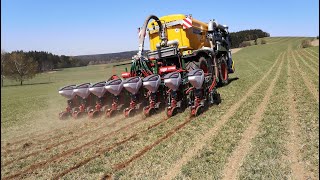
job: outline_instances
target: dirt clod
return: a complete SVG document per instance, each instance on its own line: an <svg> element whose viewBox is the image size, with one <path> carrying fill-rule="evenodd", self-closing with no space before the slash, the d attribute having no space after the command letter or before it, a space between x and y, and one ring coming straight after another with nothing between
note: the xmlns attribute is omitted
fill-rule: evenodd
<svg viewBox="0 0 320 180"><path fill-rule="evenodd" d="M24 143L22 148L24 149L29 147L33 144L30 142L26 142L28 143Z"/></svg>

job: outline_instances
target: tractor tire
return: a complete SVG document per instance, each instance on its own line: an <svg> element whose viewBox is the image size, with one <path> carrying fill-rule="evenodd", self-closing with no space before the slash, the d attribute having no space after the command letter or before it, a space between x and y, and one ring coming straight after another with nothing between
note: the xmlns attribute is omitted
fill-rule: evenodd
<svg viewBox="0 0 320 180"><path fill-rule="evenodd" d="M192 61L188 62L186 64L186 70L190 71L189 72L196 69L199 69L198 62Z"/></svg>
<svg viewBox="0 0 320 180"><path fill-rule="evenodd" d="M218 66L219 66L219 86L223 86L228 84L229 83L228 68L227 63L225 58L223 58Z"/></svg>
<svg viewBox="0 0 320 180"><path fill-rule="evenodd" d="M86 109L87 112L90 112L91 110L94 111L96 109L92 106L88 106Z"/></svg>
<svg viewBox="0 0 320 180"><path fill-rule="evenodd" d="M186 68L189 72L190 71L197 69L201 69L205 72L203 73L211 73L212 71L212 69L210 69L211 64L209 63L208 59L204 58L206 57L200 56L198 60L199 61L191 61L187 63L186 64Z"/></svg>

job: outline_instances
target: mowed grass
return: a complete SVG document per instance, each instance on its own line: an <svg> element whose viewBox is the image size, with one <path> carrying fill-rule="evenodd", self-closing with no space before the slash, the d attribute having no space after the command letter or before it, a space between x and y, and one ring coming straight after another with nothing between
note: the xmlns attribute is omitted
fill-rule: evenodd
<svg viewBox="0 0 320 180"><path fill-rule="evenodd" d="M2 117L2 142L11 142L15 136L17 140L22 139L21 135L28 135L33 132L40 133L56 128L66 128L47 135L40 136L8 147L12 152L2 156L1 164L37 151L40 153L16 161L1 169L2 178L24 170L38 163L49 162L19 176L28 179L51 179L64 171L69 170L61 179L98 179L108 173L115 179L161 179L170 172L172 179L219 179L223 177L223 172L229 157L233 154L240 142L247 128L251 126L253 115L260 109L256 109L262 101L282 62L281 71L259 124L258 133L251 141L251 149L247 152L242 165L237 171L240 179L286 179L291 177L290 162L285 160L288 151L285 146L288 134L288 121L289 121L286 86L287 78L287 65L291 65L295 95L297 103L298 120L301 131L299 138L302 143L301 156L308 172L313 172L316 179L319 165L318 152L319 119L318 104L304 83L291 56L292 52L301 68L314 86L319 87L317 83L318 75L309 68L319 64L319 60L311 55L298 57L297 53L303 53L298 48L304 38L281 37L268 39L271 43L244 48L233 56L237 72L230 75L231 80L230 84L218 89L223 101L219 106L213 106L202 115L193 119L176 132L172 134L168 133L186 121L189 115L189 109L165 121L165 116L164 112L143 120L127 129L108 137L105 135L142 118L140 115L133 118L125 119L119 117L107 120L102 117L94 121L86 119L63 121L58 120L58 113L66 106L66 100L58 95L58 89L65 85L106 80L112 73L111 65L101 65L66 69L57 72L41 74L34 79L26 83L34 85L16 86L7 82L8 86L2 89L2 98L1 106L6 108L3 112L8 118ZM129 161L145 148L150 146L161 139L159 143L131 161ZM316 46L305 49L317 57L320 51ZM115 165L124 162L129 162L127 166L119 170L114 169ZM84 146L68 155L63 155L67 152L80 146ZM18 107L15 112L10 108L17 106L17 102L25 105ZM185 154L192 154L192 150L198 147L198 151L192 157ZM249 91L256 83L260 83L250 94ZM119 143L132 135L136 135L123 143ZM58 144L51 149L45 150L47 146ZM123 71L124 67L118 67L118 72ZM148 130L151 125L162 122ZM246 101L241 101L247 93ZM12 96L20 97L15 101ZM114 122L118 124L106 127ZM50 161L60 155L59 159ZM26 141L30 146L25 148ZM96 142L90 145L84 145L92 142ZM108 149L118 143L113 149ZM58 134L65 135L58 138ZM90 133L78 136L86 132ZM303 63L308 60L314 61Z"/></svg>

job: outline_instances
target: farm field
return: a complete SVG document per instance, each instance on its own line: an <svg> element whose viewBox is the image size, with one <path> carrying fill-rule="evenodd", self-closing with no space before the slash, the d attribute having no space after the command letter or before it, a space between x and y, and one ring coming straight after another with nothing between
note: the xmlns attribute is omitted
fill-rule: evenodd
<svg viewBox="0 0 320 180"><path fill-rule="evenodd" d="M125 119L120 115L110 119L102 117L92 120L85 118L75 120L71 119L63 121L58 119L58 113L66 107L66 100L58 94L58 89L64 85L104 81L114 73L123 71L124 66L113 69L111 64L72 68L41 74L21 87L14 82L5 81L5 87L1 89L1 179L123 179L315 179L319 178L319 46L302 49L300 45L304 37L276 37L266 38L267 44L246 47L233 54L236 72L230 75L231 82L226 86L217 89L222 96L222 103L209 109L198 117L189 118L189 110L167 119L164 111L146 119L140 114L134 117Z"/></svg>

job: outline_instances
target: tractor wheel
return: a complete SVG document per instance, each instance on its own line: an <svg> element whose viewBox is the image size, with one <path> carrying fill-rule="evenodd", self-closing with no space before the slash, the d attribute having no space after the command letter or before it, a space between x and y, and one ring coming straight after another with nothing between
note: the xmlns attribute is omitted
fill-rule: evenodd
<svg viewBox="0 0 320 180"><path fill-rule="evenodd" d="M79 111L78 112L74 112L73 115L74 120L75 119L79 119L84 117L87 113Z"/></svg>
<svg viewBox="0 0 320 180"><path fill-rule="evenodd" d="M190 117L197 117L198 116L205 111L205 107L203 105L199 105L199 106L191 108Z"/></svg>
<svg viewBox="0 0 320 180"><path fill-rule="evenodd" d="M105 106L102 106L101 110L102 112L106 112L109 108L109 106L107 105L103 105Z"/></svg>
<svg viewBox="0 0 320 180"><path fill-rule="evenodd" d="M105 114L106 114L106 118L111 118L115 116L117 112L115 111L117 110L107 110Z"/></svg>
<svg viewBox="0 0 320 180"><path fill-rule="evenodd" d="M167 107L166 113L167 111L167 117L169 118L176 115L177 113L178 115L178 108L177 107L173 107L169 109Z"/></svg>
<svg viewBox="0 0 320 180"><path fill-rule="evenodd" d="M211 94L212 98L213 102L212 100L213 104L217 105L221 103L221 98L220 94L216 92L212 92Z"/></svg>
<svg viewBox="0 0 320 180"><path fill-rule="evenodd" d="M78 107L74 107L72 110L72 112L76 112L80 111L80 108Z"/></svg>
<svg viewBox="0 0 320 180"><path fill-rule="evenodd" d="M88 113L89 118L94 119L98 117L102 114L102 111L92 110Z"/></svg>
<svg viewBox="0 0 320 180"><path fill-rule="evenodd" d="M156 114L156 112L155 108L144 107L143 110L145 117L149 117L155 114Z"/></svg>
<svg viewBox="0 0 320 180"><path fill-rule="evenodd" d="M59 114L59 119L61 120L65 120L71 116L71 113L65 111L60 113Z"/></svg>
<svg viewBox="0 0 320 180"><path fill-rule="evenodd" d="M190 71L197 69L201 69L205 72L203 73L211 73L212 71L211 67L210 69L211 63L209 60L202 56L201 55L197 61L191 61L186 64L186 68L189 72Z"/></svg>
<svg viewBox="0 0 320 180"><path fill-rule="evenodd" d="M199 67L198 62L194 61L190 61L186 63L186 70L191 71L195 69L199 69Z"/></svg>
<svg viewBox="0 0 320 180"><path fill-rule="evenodd" d="M204 108L202 105L198 106L196 109L195 116L198 116L203 112Z"/></svg>
<svg viewBox="0 0 320 180"><path fill-rule="evenodd" d="M223 58L219 65L220 66L219 71L219 85L222 86L227 85L229 81L228 70L227 62L226 62L225 58Z"/></svg>
<svg viewBox="0 0 320 180"><path fill-rule="evenodd" d="M94 111L96 109L92 106L88 106L86 109L87 112L90 112L91 110Z"/></svg>
<svg viewBox="0 0 320 180"><path fill-rule="evenodd" d="M134 109L129 108L131 109L126 109L124 110L124 114L126 118L131 117L132 117L136 114L136 110Z"/></svg>

